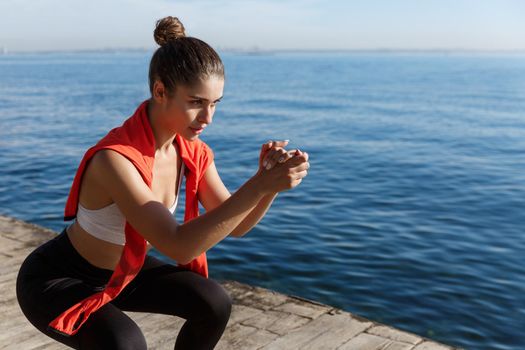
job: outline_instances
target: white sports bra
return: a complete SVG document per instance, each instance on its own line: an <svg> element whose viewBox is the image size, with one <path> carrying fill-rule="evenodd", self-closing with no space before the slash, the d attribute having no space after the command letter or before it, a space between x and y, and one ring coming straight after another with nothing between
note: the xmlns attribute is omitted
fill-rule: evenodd
<svg viewBox="0 0 525 350"><path fill-rule="evenodd" d="M78 202L78 210L76 220L81 227L88 233L97 238L111 243L124 246L125 242L125 231L124 233L126 219L116 204L116 202L102 208L93 210L87 209ZM172 214L174 213L178 202L179 194L184 172L184 162L182 162L176 196L173 205L169 209Z"/></svg>

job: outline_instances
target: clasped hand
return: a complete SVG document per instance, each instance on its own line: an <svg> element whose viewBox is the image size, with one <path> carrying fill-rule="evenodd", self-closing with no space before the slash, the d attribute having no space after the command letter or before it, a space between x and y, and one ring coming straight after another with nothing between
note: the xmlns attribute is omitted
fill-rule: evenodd
<svg viewBox="0 0 525 350"><path fill-rule="evenodd" d="M283 148L288 144L288 140L283 141L269 141L262 145L260 154L258 175L260 175L263 180L264 189L269 192L279 192L291 189L299 185L303 178L307 176L307 171L310 166L308 153L300 151L299 149L287 151Z"/></svg>

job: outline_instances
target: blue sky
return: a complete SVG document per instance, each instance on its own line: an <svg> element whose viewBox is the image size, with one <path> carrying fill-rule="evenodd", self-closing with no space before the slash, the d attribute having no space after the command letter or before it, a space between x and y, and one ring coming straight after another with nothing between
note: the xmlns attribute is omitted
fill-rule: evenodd
<svg viewBox="0 0 525 350"><path fill-rule="evenodd" d="M152 36L155 20L168 15L178 16L184 24L189 35L201 38L216 48L267 49L454 49L525 50L525 0L519 0L340 0L243 0L81 0L1 0L0 5L0 48L4 47L11 51L67 50L111 48L151 48L155 46Z"/></svg>

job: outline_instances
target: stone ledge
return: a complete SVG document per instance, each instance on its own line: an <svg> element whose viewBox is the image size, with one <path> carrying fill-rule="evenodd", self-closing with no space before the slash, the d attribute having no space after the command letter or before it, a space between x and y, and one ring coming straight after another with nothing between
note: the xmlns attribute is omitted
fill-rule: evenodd
<svg viewBox="0 0 525 350"><path fill-rule="evenodd" d="M222 284L231 296L234 302L229 323L216 349L234 350L239 349L342 349L375 350L449 350L454 348L415 335L373 322L339 309L300 297L281 294L264 288L251 286L234 281L221 281ZM24 317L16 301L15 290L15 280L19 267L23 260L35 247L53 237L56 232L13 218L0 216L0 256L2 295L0 306L0 326L3 331L0 335L1 348L17 350L22 349L67 349L62 345L55 342L35 329ZM127 312L143 330L150 349L173 349L176 336L184 322L181 318L163 315Z"/></svg>

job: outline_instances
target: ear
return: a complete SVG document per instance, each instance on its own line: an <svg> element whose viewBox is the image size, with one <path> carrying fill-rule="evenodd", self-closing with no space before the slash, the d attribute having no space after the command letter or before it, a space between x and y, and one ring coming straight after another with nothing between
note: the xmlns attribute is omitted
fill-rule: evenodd
<svg viewBox="0 0 525 350"><path fill-rule="evenodd" d="M167 98L167 92L164 85L161 81L157 80L155 80L153 87L152 96L155 101L155 102L160 103L164 102Z"/></svg>

